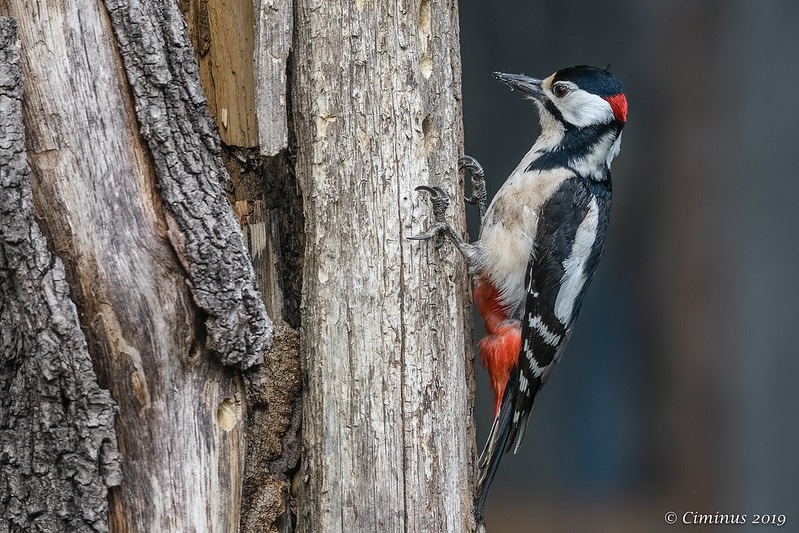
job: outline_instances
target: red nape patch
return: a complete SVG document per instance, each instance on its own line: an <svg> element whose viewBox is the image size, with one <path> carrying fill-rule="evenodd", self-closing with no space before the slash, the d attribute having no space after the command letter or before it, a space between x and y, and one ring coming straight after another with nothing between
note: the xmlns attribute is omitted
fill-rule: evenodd
<svg viewBox="0 0 799 533"><path fill-rule="evenodd" d="M626 123L626 119L628 106L626 98L624 94L618 94L613 96L603 97L610 105L612 109L617 120L623 123Z"/></svg>
<svg viewBox="0 0 799 533"><path fill-rule="evenodd" d="M500 299L499 292L487 279L481 277L477 282L474 291L475 302L484 321L487 335L479 343L480 357L482 365L486 368L489 373L491 386L494 394L495 404L494 417L498 414L510 372L517 366L521 343L521 336L520 325L518 321L510 318Z"/></svg>

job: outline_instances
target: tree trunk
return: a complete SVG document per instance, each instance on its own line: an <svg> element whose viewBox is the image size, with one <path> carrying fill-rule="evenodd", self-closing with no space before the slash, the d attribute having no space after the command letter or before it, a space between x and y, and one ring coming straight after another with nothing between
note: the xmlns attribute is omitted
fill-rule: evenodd
<svg viewBox="0 0 799 533"><path fill-rule="evenodd" d="M436 1L386 3L365 1L324 2L297 0L292 99L298 148L296 172L302 189L306 220L306 239L301 346L305 368L305 386L300 531L473 531L470 460L474 452L469 367L464 355L470 315L462 303L468 298L463 260L449 246L437 252L431 244L408 241L407 237L423 232L432 212L426 199L412 191L418 184L440 183L458 199L462 194L455 167L462 140L460 116L460 72L456 3ZM455 227L462 227L464 214L461 201L451 215Z"/></svg>
<svg viewBox="0 0 799 533"><path fill-rule="evenodd" d="M12 19L0 17L0 369L0 468L0 531L106 531L107 489L120 483L120 460L114 428L114 403L107 391L99 388L75 306L70 299L63 263L48 251L45 240L34 218L29 173L25 154L22 112L22 72L15 24Z"/></svg>
<svg viewBox="0 0 799 533"><path fill-rule="evenodd" d="M242 533L281 532L291 531L296 520L296 503L290 492L291 481L297 470L300 453L301 391L302 378L299 353L300 299L304 242L302 205L297 186L289 142L287 84L287 64L292 32L292 6L290 0L181 0L180 7L186 18L200 73L200 79L222 140L222 156L232 178L228 188L241 223L267 310L276 323L273 348L266 353L264 364L247 373L247 448L242 491L241 529Z"/></svg>
<svg viewBox="0 0 799 533"><path fill-rule="evenodd" d="M271 332L238 224L222 187L227 175L219 155L219 143L209 118L182 16L174 3L108 1L105 8L94 1L59 2L3 0L2 10L18 19L26 89L24 105L28 152L34 182L33 200L52 249L63 259L72 296L77 304L100 387L107 388L117 404L116 436L122 457L123 481L111 490L108 523L112 531L234 531L238 528L244 451L244 385L240 370L260 363ZM61 516L61 509L26 507L18 527L35 530L37 524ZM42 486L42 499L65 499L64 486ZM2 498L18 496L16 488L5 484ZM105 529L105 523L91 525L96 531Z"/></svg>
<svg viewBox="0 0 799 533"><path fill-rule="evenodd" d="M14 142L1 141L5 186L0 216L13 215L2 241L0 300L1 383L26 394L0 402L0 530L93 531L293 531L298 515L300 531L473 531L471 465L474 454L470 315L464 263L452 248L406 240L431 224L431 205L412 191L417 184L439 184L459 199L463 187L455 169L461 141L457 5L427 0L389 6L362 0L346 5L264 0L113 1L0 0L0 12L17 18L26 91L23 106L34 209L54 256L50 259L22 194L26 182L20 120L0 123ZM18 84L6 82L0 69L0 86L19 107ZM464 225L462 203L450 213L455 228ZM301 485L299 502L291 495L292 477ZM303 418L303 460L299 466L301 414ZM276 320L274 335L263 305Z"/></svg>

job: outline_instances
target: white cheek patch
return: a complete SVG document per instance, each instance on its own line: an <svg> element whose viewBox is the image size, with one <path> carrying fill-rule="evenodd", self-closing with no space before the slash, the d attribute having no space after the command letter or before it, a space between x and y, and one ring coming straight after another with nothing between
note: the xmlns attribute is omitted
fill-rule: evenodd
<svg viewBox="0 0 799 533"><path fill-rule="evenodd" d="M564 273L555 304L555 316L564 324L569 324L572 318L575 303L586 281L584 269L590 255L597 236L598 220L598 205L595 197L590 202L586 216L578 228L570 255L563 263Z"/></svg>
<svg viewBox="0 0 799 533"><path fill-rule="evenodd" d="M565 120L570 123L579 128L585 127L594 124L608 123L614 120L615 116L611 106L604 98L576 88L563 98L559 99L553 96L553 101Z"/></svg>

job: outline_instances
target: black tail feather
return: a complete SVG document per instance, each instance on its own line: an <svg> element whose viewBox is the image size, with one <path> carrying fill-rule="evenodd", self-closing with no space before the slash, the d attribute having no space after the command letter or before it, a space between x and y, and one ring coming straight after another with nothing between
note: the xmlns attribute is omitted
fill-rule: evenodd
<svg viewBox="0 0 799 533"><path fill-rule="evenodd" d="M488 439L479 459L479 474L475 494L475 513L478 523L482 523L484 518L484 508L488 492L503 455L508 447L508 438L511 431L515 400L519 385L519 371L518 367L511 372L505 389L501 406L492 426Z"/></svg>

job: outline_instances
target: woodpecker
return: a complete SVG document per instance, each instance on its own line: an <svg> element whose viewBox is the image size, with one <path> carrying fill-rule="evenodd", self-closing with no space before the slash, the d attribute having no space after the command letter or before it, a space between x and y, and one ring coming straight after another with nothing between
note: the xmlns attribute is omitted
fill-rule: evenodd
<svg viewBox="0 0 799 533"><path fill-rule="evenodd" d="M411 239L424 240L435 237L439 247L445 237L454 243L463 255L475 280L474 299L485 324L486 335L479 343L481 361L488 371L495 399L494 422L479 461L479 473L475 495L475 513L481 524L487 493L503 454L513 449L515 454L523 440L535 396L561 357L603 251L611 206L611 162L620 150L621 136L627 114L627 101L622 83L606 69L582 65L562 69L542 80L521 75L494 73L494 77L532 99L539 111L540 135L485 210L478 241L466 244L443 219L449 196L439 187L421 186L433 199L436 224L427 232ZM473 158L461 158L459 168L470 172L476 192L481 189L482 169ZM479 203L486 197L475 193L472 200Z"/></svg>

